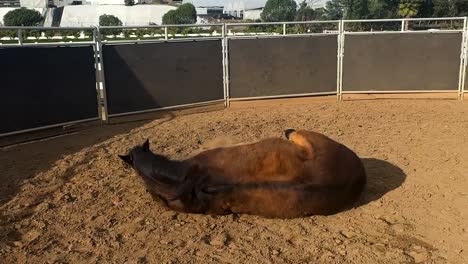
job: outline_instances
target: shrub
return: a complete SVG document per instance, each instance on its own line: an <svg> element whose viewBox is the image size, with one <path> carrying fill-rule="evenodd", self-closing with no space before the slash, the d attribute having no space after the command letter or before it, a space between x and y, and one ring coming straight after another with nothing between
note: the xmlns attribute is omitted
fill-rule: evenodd
<svg viewBox="0 0 468 264"><path fill-rule="evenodd" d="M135 5L135 1L133 0L124 0L125 6L131 6Z"/></svg>
<svg viewBox="0 0 468 264"><path fill-rule="evenodd" d="M122 21L121 23L120 19L115 16L111 15L108 15L104 14L99 17L99 25L102 26L122 26Z"/></svg>
<svg viewBox="0 0 468 264"><path fill-rule="evenodd" d="M180 5L176 11L177 14L179 19L179 24L195 24L197 19L196 9L195 9L194 5L190 4L191 3L188 3Z"/></svg>
<svg viewBox="0 0 468 264"><path fill-rule="evenodd" d="M43 17L42 16L38 11L30 9L24 8L20 8L18 9L12 10L6 13L3 19L4 19L4 25L7 26L36 26L42 22L43 21Z"/></svg>
<svg viewBox="0 0 468 264"><path fill-rule="evenodd" d="M176 10L171 10L169 11L163 15L162 19L162 23L165 24L178 24L178 21L177 14Z"/></svg>
<svg viewBox="0 0 468 264"><path fill-rule="evenodd" d="M122 26L122 21L121 23L120 19L115 16L111 15L108 15L104 14L99 17L99 25L102 26ZM101 32L102 34L107 35L116 35L120 34L121 30L122 29L102 29Z"/></svg>
<svg viewBox="0 0 468 264"><path fill-rule="evenodd" d="M293 21L296 14L296 10L297 6L295 0L268 0L265 6L261 15L262 20L268 22L272 22Z"/></svg>
<svg viewBox="0 0 468 264"><path fill-rule="evenodd" d="M189 3L187 3L180 6L175 10L171 10L169 11L165 14L164 15L162 19L163 24L192 24L196 23L197 17L196 11L194 6Z"/></svg>

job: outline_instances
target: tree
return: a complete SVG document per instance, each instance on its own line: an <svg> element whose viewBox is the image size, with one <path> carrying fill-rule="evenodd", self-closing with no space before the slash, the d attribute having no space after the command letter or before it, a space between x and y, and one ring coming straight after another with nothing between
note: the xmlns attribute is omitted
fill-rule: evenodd
<svg viewBox="0 0 468 264"><path fill-rule="evenodd" d="M197 15L196 10L193 4L189 3L184 4L180 5L176 11L178 15L179 19L179 24L195 24L197 20Z"/></svg>
<svg viewBox="0 0 468 264"><path fill-rule="evenodd" d="M117 16L102 14L99 18L99 25L102 26L122 26L122 23L120 19L116 17ZM102 29L101 32L102 34L107 35L117 35L121 33L121 30L119 29Z"/></svg>
<svg viewBox="0 0 468 264"><path fill-rule="evenodd" d="M399 5L399 9L398 13L401 17L406 18L408 18L415 17L418 13L420 6L420 4L418 0L402 0Z"/></svg>
<svg viewBox="0 0 468 264"><path fill-rule="evenodd" d="M455 1L441 0L434 0L434 14L432 14L436 17L444 17L455 16L456 14L455 6L453 2Z"/></svg>
<svg viewBox="0 0 468 264"><path fill-rule="evenodd" d="M170 24L168 25L175 24L179 24L178 18L176 10L171 10L169 11L163 15L162 19L162 23L165 24Z"/></svg>
<svg viewBox="0 0 468 264"><path fill-rule="evenodd" d="M326 4L325 11L327 19L332 20L339 20L343 19L345 10L345 4L344 0L333 0L326 2Z"/></svg>
<svg viewBox="0 0 468 264"><path fill-rule="evenodd" d="M318 8L314 9L315 13L315 17L314 20L326 20L326 9L324 8Z"/></svg>
<svg viewBox="0 0 468 264"><path fill-rule="evenodd" d="M433 0L433 16L436 17L445 17L462 16L466 16L468 13L468 1L464 0Z"/></svg>
<svg viewBox="0 0 468 264"><path fill-rule="evenodd" d="M124 0L125 6L131 6L135 5L135 1L133 0Z"/></svg>
<svg viewBox="0 0 468 264"><path fill-rule="evenodd" d="M171 10L164 14L162 20L163 24L195 24L197 19L197 16L195 8L191 3L181 4L176 10Z"/></svg>
<svg viewBox="0 0 468 264"><path fill-rule="evenodd" d="M368 3L368 7L369 13L368 18L378 19L391 18L396 18L397 16L399 0L369 0Z"/></svg>
<svg viewBox="0 0 468 264"><path fill-rule="evenodd" d="M295 0L268 0L265 5L265 6L261 15L262 20L268 22L275 22L290 21L294 20L296 14L296 10L297 6Z"/></svg>
<svg viewBox="0 0 468 264"><path fill-rule="evenodd" d="M366 19L368 18L370 13L369 11L368 4L368 0L348 0L346 11L346 18L353 19Z"/></svg>
<svg viewBox="0 0 468 264"><path fill-rule="evenodd" d="M421 1L417 17L432 17L434 12L434 8L433 1L431 0L424 0L426 1Z"/></svg>
<svg viewBox="0 0 468 264"><path fill-rule="evenodd" d="M120 19L116 17L116 16L103 14L99 18L99 25L102 26L122 26L122 23Z"/></svg>
<svg viewBox="0 0 468 264"><path fill-rule="evenodd" d="M458 0L455 5L457 10L457 16L459 16L463 17L468 16L468 1Z"/></svg>
<svg viewBox="0 0 468 264"><path fill-rule="evenodd" d="M24 8L15 9L10 11L6 13L3 19L4 21L4 25L7 26L36 26L40 24L43 20L42 16L39 12L35 10L29 9L22 7Z"/></svg>
<svg viewBox="0 0 468 264"><path fill-rule="evenodd" d="M308 6L306 0L304 0L300 5L298 10L297 11L295 20L298 21L306 21L319 20L323 18L323 10L321 13L321 9L319 9L315 10Z"/></svg>

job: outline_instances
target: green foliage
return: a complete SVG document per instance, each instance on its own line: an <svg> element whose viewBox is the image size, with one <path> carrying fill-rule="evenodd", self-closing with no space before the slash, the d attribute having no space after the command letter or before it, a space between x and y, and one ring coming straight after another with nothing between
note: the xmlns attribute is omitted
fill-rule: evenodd
<svg viewBox="0 0 468 264"><path fill-rule="evenodd" d="M262 21L271 22L293 21L296 15L296 10L297 6L295 0L268 0L261 14Z"/></svg>
<svg viewBox="0 0 468 264"><path fill-rule="evenodd" d="M1 27L0 30L0 38L6 37L13 38L17 37L18 33L16 30L1 30Z"/></svg>
<svg viewBox="0 0 468 264"><path fill-rule="evenodd" d="M324 20L328 19L326 17L326 9L324 8L316 8L318 9L314 9L315 13L315 17L314 20Z"/></svg>
<svg viewBox="0 0 468 264"><path fill-rule="evenodd" d="M122 23L120 19L115 16L111 15L108 15L104 14L99 17L99 25L102 26L122 26Z"/></svg>
<svg viewBox="0 0 468 264"><path fill-rule="evenodd" d="M197 17L196 10L193 4L189 3L184 4L180 5L176 11L178 14L181 24L195 24L196 22Z"/></svg>
<svg viewBox="0 0 468 264"><path fill-rule="evenodd" d="M345 1L343 0L331 0L326 3L325 11L327 19L332 20L339 20L343 19L345 11Z"/></svg>
<svg viewBox="0 0 468 264"><path fill-rule="evenodd" d="M281 25L251 25L250 27L249 25L246 31L246 32L250 33L264 33L266 32L271 33L275 33L282 34L283 30L283 26ZM242 31L240 32L245 32L245 31L246 30Z"/></svg>
<svg viewBox="0 0 468 264"><path fill-rule="evenodd" d="M135 5L135 1L133 0L124 0L125 7L126 6L131 6Z"/></svg>
<svg viewBox="0 0 468 264"><path fill-rule="evenodd" d="M464 0L433 0L433 13L435 17L445 17L462 16L466 16L468 13L468 1Z"/></svg>
<svg viewBox="0 0 468 264"><path fill-rule="evenodd" d="M415 17L418 13L420 6L420 2L417 0L404 0L399 2L399 10L398 12L399 16L403 17L404 18L408 18Z"/></svg>
<svg viewBox="0 0 468 264"><path fill-rule="evenodd" d="M371 18L376 19L393 18L404 17L402 18L419 17L462 17L468 15L468 0L331 0L326 3L326 18L332 20L343 19L366 19Z"/></svg>
<svg viewBox="0 0 468 264"><path fill-rule="evenodd" d="M195 24L196 22L197 16L195 8L191 3L181 4L176 10L171 10L164 14L162 20L163 24L167 24L165 25L172 24L176 25L183 24Z"/></svg>
<svg viewBox="0 0 468 264"><path fill-rule="evenodd" d="M434 11L434 5L432 0L426 0L420 2L420 5L417 17L430 17L433 15Z"/></svg>
<svg viewBox="0 0 468 264"><path fill-rule="evenodd" d="M322 8L313 9L309 7L306 1L307 0L304 0L300 5L298 10L297 11L295 20L298 21L306 21L319 20L323 20L327 19L326 16L326 10Z"/></svg>
<svg viewBox="0 0 468 264"><path fill-rule="evenodd" d="M366 19L369 17L370 13L368 6L368 0L348 0L348 2L346 16L347 19Z"/></svg>
<svg viewBox="0 0 468 264"><path fill-rule="evenodd" d="M310 8L307 3L306 0L304 0L300 5L298 10L297 11L295 20L298 21L309 21L314 19L315 17L315 13L314 9Z"/></svg>
<svg viewBox="0 0 468 264"><path fill-rule="evenodd" d="M159 34L160 35L164 34L164 30L163 29L155 28L148 28L146 29L137 29L132 31L138 38L142 38L146 35L150 35L150 36L155 34Z"/></svg>
<svg viewBox="0 0 468 264"><path fill-rule="evenodd" d="M368 18L376 19L391 18L395 18L398 11L398 1L384 0L369 0L368 5L369 13Z"/></svg>
<svg viewBox="0 0 468 264"><path fill-rule="evenodd" d="M26 38L29 37L34 37L36 38L41 37L41 31L39 30L24 30L22 33L23 38L26 42L27 41Z"/></svg>
<svg viewBox="0 0 468 264"><path fill-rule="evenodd" d="M169 11L163 15L162 19L162 23L165 24L178 24L178 16L176 10L171 10Z"/></svg>
<svg viewBox="0 0 468 264"><path fill-rule="evenodd" d="M4 21L4 25L7 26L36 26L40 24L43 20L42 16L39 12L35 10L29 9L22 7L24 8L15 9L10 11L6 13L3 19Z"/></svg>
<svg viewBox="0 0 468 264"><path fill-rule="evenodd" d="M104 14L99 17L99 25L102 26L122 26L122 23L120 19L115 16L111 15L108 15ZM118 35L123 31L120 29L102 29L101 32L104 35Z"/></svg>

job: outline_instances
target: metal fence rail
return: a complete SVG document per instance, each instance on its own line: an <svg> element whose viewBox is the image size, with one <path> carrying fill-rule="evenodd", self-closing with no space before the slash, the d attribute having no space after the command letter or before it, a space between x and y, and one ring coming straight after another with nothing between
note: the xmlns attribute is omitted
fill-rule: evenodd
<svg viewBox="0 0 468 264"><path fill-rule="evenodd" d="M42 124L12 131L4 129L0 131L0 137L94 120L101 120L104 124L112 117L197 106L224 102L225 107L229 107L231 101L329 95L336 95L338 100L343 100L343 94L358 93L405 93L448 92L457 94L459 100L468 92L466 81L468 50L468 23L466 17L446 18L379 19L363 20L314 21L177 25L126 26L114 27L0 27L0 50L34 48L93 47L97 117ZM166 103L140 106L134 102L116 111L116 91L120 91L119 100L139 100L136 96L129 96L136 81L143 83L144 90ZM185 50L198 46L210 46L211 51L203 50L204 54L186 54L177 59L177 46ZM137 72L135 81L124 80L118 76L125 64ZM125 59L120 68L108 59L105 50L111 49L123 52L111 61ZM147 52L153 55L136 59L127 54L129 49ZM142 74L145 63L159 68L159 72ZM188 57L193 59L190 70L181 66ZM188 81L176 81L181 76L186 79L199 79L193 85ZM182 92L177 100L170 96L175 91ZM174 59L180 62L168 67L163 66ZM198 88L208 92L203 96L197 96ZM160 56L170 49L172 56ZM203 67L208 71L198 70L196 65ZM172 79L163 79L170 74Z"/></svg>

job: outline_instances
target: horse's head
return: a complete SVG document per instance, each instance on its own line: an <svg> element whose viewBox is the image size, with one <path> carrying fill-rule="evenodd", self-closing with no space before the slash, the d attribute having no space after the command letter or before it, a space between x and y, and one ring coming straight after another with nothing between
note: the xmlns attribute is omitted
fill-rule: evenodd
<svg viewBox="0 0 468 264"><path fill-rule="evenodd" d="M123 161L133 167L134 165L135 155L136 155L143 152L150 152L149 145L149 139L148 139L141 145L137 145L130 149L126 155L118 155Z"/></svg>

